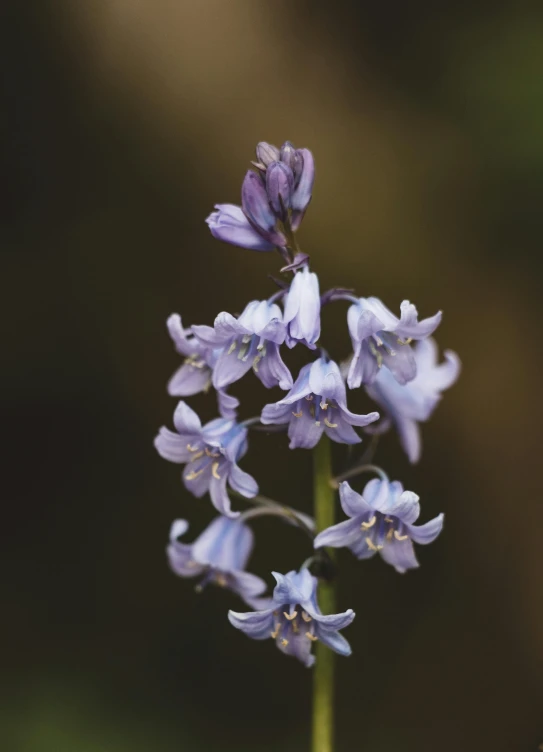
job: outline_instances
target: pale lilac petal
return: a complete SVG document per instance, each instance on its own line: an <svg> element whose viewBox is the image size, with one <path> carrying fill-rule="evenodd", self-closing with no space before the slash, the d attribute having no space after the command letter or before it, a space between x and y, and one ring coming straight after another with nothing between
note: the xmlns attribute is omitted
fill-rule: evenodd
<svg viewBox="0 0 543 752"><path fill-rule="evenodd" d="M241 378L251 369L253 358L248 353L246 358L239 358L236 351L229 353L228 350L224 350L219 357L213 370L213 386L218 390L223 389L227 386L237 381Z"/></svg>
<svg viewBox="0 0 543 752"><path fill-rule="evenodd" d="M365 515L372 512L372 508L363 496L354 491L346 480L339 484L340 503L344 512L347 516L352 518L361 515Z"/></svg>
<svg viewBox="0 0 543 752"><path fill-rule="evenodd" d="M360 537L361 533L361 520L357 517L346 520L328 528L317 535L314 541L314 547L319 548L325 546L337 548L340 547L348 547Z"/></svg>
<svg viewBox="0 0 543 752"><path fill-rule="evenodd" d="M381 300L375 297L370 297L365 299L361 297L360 302L362 307L369 310L381 321L383 325L381 328L386 331L395 331L399 323L399 319L385 306Z"/></svg>
<svg viewBox="0 0 543 752"><path fill-rule="evenodd" d="M292 376L288 368L283 361L280 354L279 348L274 342L268 342L266 346L266 354L258 363L253 365L253 370L265 387L270 388L277 386L284 390L290 389L293 385Z"/></svg>
<svg viewBox="0 0 543 752"><path fill-rule="evenodd" d="M352 651L349 643L344 637L335 631L317 626L316 631L318 637L322 643L340 655L345 656L351 655Z"/></svg>
<svg viewBox="0 0 543 752"><path fill-rule="evenodd" d="M224 418L231 419L235 419L239 405L239 400L234 396L227 393L223 390L217 390L217 398L220 415Z"/></svg>
<svg viewBox="0 0 543 752"><path fill-rule="evenodd" d="M195 342L194 337L190 329L184 329L182 325L182 321L179 314L172 314L167 320L167 325L168 331L178 353L187 356L200 352L199 342Z"/></svg>
<svg viewBox="0 0 543 752"><path fill-rule="evenodd" d="M416 464L420 459L422 451L420 429L418 423L414 420L406 418L398 417L395 422L401 445L405 452L409 460L412 464Z"/></svg>
<svg viewBox="0 0 543 752"><path fill-rule="evenodd" d="M432 334L439 325L442 318L442 312L440 311L433 316L418 322L418 313L416 307L407 300L404 300L400 306L401 313L400 320L396 327L395 331L401 339L422 339L427 337Z"/></svg>
<svg viewBox="0 0 543 752"><path fill-rule="evenodd" d="M200 435L202 429L201 422L197 414L185 402L180 401L174 413L173 420L176 430L183 435Z"/></svg>
<svg viewBox="0 0 543 752"><path fill-rule="evenodd" d="M227 517L234 519L239 516L239 512L233 512L231 508L231 503L226 489L226 485L228 478L228 474L223 470L223 473L218 480L215 476L211 475L209 482L209 493L213 505L219 512ZM219 465L219 470L222 469Z"/></svg>
<svg viewBox="0 0 543 752"><path fill-rule="evenodd" d="M357 559L362 560L368 559L373 557L377 552L375 548L371 548L368 544L368 541L372 538L368 535L360 538L356 541L349 547L352 552L356 557Z"/></svg>
<svg viewBox="0 0 543 752"><path fill-rule="evenodd" d="M420 511L419 496L413 492L409 491L403 491L402 485L398 484L401 490L397 495L392 489L391 495L392 503L389 503L386 509L380 510L388 514L399 518L403 522L408 523L412 523L420 516ZM391 489L395 483L390 483Z"/></svg>
<svg viewBox="0 0 543 752"><path fill-rule="evenodd" d="M280 405L291 405L301 399L310 394L311 390L309 384L309 376L312 364L308 364L302 367L296 380L292 388L277 404Z"/></svg>
<svg viewBox="0 0 543 752"><path fill-rule="evenodd" d="M399 541L393 538L392 542L386 544L380 553L384 561L393 566L397 572L404 573L410 569L418 568L419 566L414 550L413 543L409 540Z"/></svg>
<svg viewBox="0 0 543 752"><path fill-rule="evenodd" d="M217 211L210 214L206 221L214 237L224 242L255 251L273 251L276 247L261 235L250 223L240 207L230 204L220 204L215 207Z"/></svg>
<svg viewBox="0 0 543 752"><path fill-rule="evenodd" d="M396 380L400 385L404 385L413 380L417 373L417 367L414 353L410 346L406 345L398 345L393 354L386 352L382 352L382 365L387 368L394 376Z"/></svg>
<svg viewBox="0 0 543 752"><path fill-rule="evenodd" d="M169 395L181 397L192 396L208 389L211 384L211 370L208 366L198 367L186 362L174 374L168 383L167 390Z"/></svg>
<svg viewBox="0 0 543 752"><path fill-rule="evenodd" d="M351 624L355 617L355 612L351 609L341 613L328 615L324 615L320 613L316 613L305 604L303 604L305 609L318 624L318 634L320 631L319 627L329 630L342 630Z"/></svg>
<svg viewBox="0 0 543 752"><path fill-rule="evenodd" d="M185 488L197 498L202 498L209 490L210 481L211 475L209 465L205 471L193 478L192 473L198 468L195 468L190 464L183 469L182 477Z"/></svg>
<svg viewBox="0 0 543 752"><path fill-rule="evenodd" d="M347 406L339 405L342 415L349 424L361 427L367 426L367 425L378 420L380 416L378 412L372 412L365 415L354 414L345 407Z"/></svg>
<svg viewBox="0 0 543 752"><path fill-rule="evenodd" d="M213 327L205 325L193 325L192 330L196 338L204 345L208 347L214 347L212 348L223 347L228 341L228 336L225 337L224 334L218 335Z"/></svg>
<svg viewBox="0 0 543 752"><path fill-rule="evenodd" d="M380 370L376 359L369 349L368 343L365 341L354 347L354 354L350 364L347 378L347 382L350 389L358 388L362 383L367 384L372 384L378 376Z"/></svg>
<svg viewBox="0 0 543 752"><path fill-rule="evenodd" d="M186 440L178 434L171 431L165 427L161 427L157 436L154 441L154 445L161 457L173 463L181 464L190 461L193 453L188 450Z"/></svg>
<svg viewBox="0 0 543 752"><path fill-rule="evenodd" d="M271 572L277 583L274 589L273 596L276 603L287 604L305 603L310 601L316 589L317 583L316 578L312 576L308 569L304 568L299 571L301 572L291 571L284 575L277 572Z"/></svg>
<svg viewBox="0 0 543 752"><path fill-rule="evenodd" d="M302 156L303 162L301 175L297 186L292 197L291 203L293 210L291 220L292 231L296 231L299 227L312 196L313 185L315 176L315 169L313 155L308 149L300 149L296 151Z"/></svg>
<svg viewBox="0 0 543 752"><path fill-rule="evenodd" d="M200 575L206 570L205 566L195 562L192 556L192 546L179 543L176 540L168 545L167 550L168 563L173 572L179 576L183 577L190 578Z"/></svg>
<svg viewBox="0 0 543 752"><path fill-rule="evenodd" d="M299 448L311 449L317 444L321 437L324 430L324 422L319 424L312 418L307 410L302 410L302 415L299 417L292 415L289 425L288 434L290 441L289 447L292 449Z"/></svg>
<svg viewBox="0 0 543 752"><path fill-rule="evenodd" d="M228 613L228 619L232 625L253 639L260 640L269 638L274 629L274 625L273 608L268 610L243 613L235 612L231 610Z"/></svg>
<svg viewBox="0 0 543 752"><path fill-rule="evenodd" d="M361 442L362 440L351 425L345 418L340 411L334 411L333 423L329 420L330 425L326 424L323 419L324 430L330 439L338 443L353 445Z"/></svg>
<svg viewBox="0 0 543 752"><path fill-rule="evenodd" d="M229 475L229 484L231 488L246 498L252 498L259 492L258 484L252 476L239 468L236 464L232 464Z"/></svg>
<svg viewBox="0 0 543 752"><path fill-rule="evenodd" d="M300 633L290 635L287 644L283 644L282 640L277 640L276 645L281 652L297 659L305 666L309 668L314 665L316 659L311 653L312 643L309 639L305 637L305 631Z"/></svg>
<svg viewBox="0 0 543 752"><path fill-rule="evenodd" d="M262 424L267 425L279 425L288 423L292 416L292 407L290 404L284 405L277 403L272 403L265 406L262 411L260 419Z"/></svg>
<svg viewBox="0 0 543 752"><path fill-rule="evenodd" d="M444 520L444 514L439 514L436 518L422 525L418 526L407 524L404 525L406 532L415 543L422 544L428 544L434 541L442 531Z"/></svg>
<svg viewBox="0 0 543 752"><path fill-rule="evenodd" d="M266 590L267 584L263 579L251 573L243 571L239 571L230 573L230 588L239 595L253 608L257 608L256 604L266 604L269 606L271 599L257 598ZM258 610L262 610L260 607Z"/></svg>
<svg viewBox="0 0 543 752"><path fill-rule="evenodd" d="M232 572L244 569L246 565L254 544L254 537L250 528L242 522L221 516L214 519L196 540L192 547L192 554L196 562L227 572Z"/></svg>

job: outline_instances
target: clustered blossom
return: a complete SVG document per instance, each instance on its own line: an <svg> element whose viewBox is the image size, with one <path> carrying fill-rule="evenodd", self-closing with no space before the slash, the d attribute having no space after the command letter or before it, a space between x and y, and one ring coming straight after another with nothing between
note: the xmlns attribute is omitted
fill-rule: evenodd
<svg viewBox="0 0 543 752"><path fill-rule="evenodd" d="M411 491L404 491L401 482L373 479L366 485L362 494L356 493L347 482L341 483L339 488L341 507L350 519L328 528L316 536L314 543L316 549L323 546L336 547L348 547L358 559L368 559L379 553L383 559L401 573L419 566L412 543L425 544L432 543L443 529L443 514L423 525L419 526L413 525L420 513L419 497Z"/></svg>
<svg viewBox="0 0 543 752"><path fill-rule="evenodd" d="M266 425L271 424L288 424L288 435L290 439L290 448L312 448L318 443L324 431L335 443L355 444L362 441L352 426L366 426L379 418L379 413L373 412L366 415L356 415L348 410L346 402L346 389L337 363L322 357L311 364L304 366L290 392L282 399L274 404L269 404L264 407L261 416L261 422Z"/></svg>
<svg viewBox="0 0 543 752"><path fill-rule="evenodd" d="M284 263L277 290L266 299L251 299L237 316L222 310L211 325L184 326L178 313L168 317L167 328L176 350L185 359L168 383L168 392L179 399L214 390L220 416L204 424L193 409L181 400L173 413L174 432L163 425L155 439L155 447L162 458L182 466L183 486L197 499L208 495L218 514L192 544L180 540L188 530L188 522L179 518L172 524L167 552L170 568L182 578L197 578L200 591L210 582L230 590L254 610L248 613L228 612L229 623L255 640L274 639L279 650L309 666L313 665L312 643L320 642L341 655L350 655L350 645L339 632L354 620L354 611L323 615L317 603L317 562L323 563L323 547L347 547L357 559L369 559L377 553L400 574L419 566L414 545L434 542L443 528L443 514L421 525L414 524L420 515L419 497L373 465L353 466L342 478L370 471L380 476L369 481L360 494L340 477L335 480L346 519L315 534L313 519L260 495L257 481L238 465L249 449L249 428L256 423L287 434L290 448L313 449L325 435L339 445L359 445L363 434L380 434L394 427L410 462L417 462L421 455L420 423L429 420L443 393L459 378L460 362L456 353L445 351L442 363L433 335L442 320L441 312L420 320L415 305L403 299L398 318L377 297L356 297L349 288L334 288L321 295L320 283L307 254L300 251L295 237L312 197L315 169L312 153L287 141L280 148L263 141L257 145L256 158L241 185L241 206L218 203L206 221L214 238L252 251L278 251ZM277 582L272 596L265 596L266 582L245 569L255 541L249 519L271 513L302 529L313 538L313 554L297 572L272 573ZM347 324L353 351L340 368L320 343L322 309L336 301L348 301ZM228 392L251 370L266 389L282 390L267 401L258 417L239 420L239 397ZM361 388L382 410L358 414L348 409L347 391ZM242 513L232 510L229 490L258 506ZM295 374L283 359L294 348L305 355L305 362Z"/></svg>
<svg viewBox="0 0 543 752"><path fill-rule="evenodd" d="M341 614L323 615L318 606L316 593L317 579L311 575L307 569L303 568L298 572L292 571L284 575L274 572L272 573L277 583L273 593L273 600L270 606L257 611L246 613L229 612L228 617L232 625L254 639L263 640L271 637L282 652L296 658L308 667L313 665L315 658L311 653L312 643L319 640L333 650L341 655L347 656L351 654L350 644L338 633L353 621L355 615L351 608Z"/></svg>
<svg viewBox="0 0 543 752"><path fill-rule="evenodd" d="M173 522L170 533L170 542L167 548L167 554L171 568L179 577L190 578L199 577L198 589L202 590L207 584L212 583L231 590L237 594L249 605L255 607L259 607L259 597L266 589L268 585L260 578L244 570L254 545L254 537L250 528L241 522L224 516L220 516L215 518L197 539L191 544L182 543L178 540L188 531L189 523L181 519Z"/></svg>

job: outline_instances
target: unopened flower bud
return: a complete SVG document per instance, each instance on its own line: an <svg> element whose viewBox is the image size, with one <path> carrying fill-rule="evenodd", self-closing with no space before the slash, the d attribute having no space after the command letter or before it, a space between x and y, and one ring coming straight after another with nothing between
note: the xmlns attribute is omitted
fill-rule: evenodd
<svg viewBox="0 0 543 752"><path fill-rule="evenodd" d="M276 161L270 164L266 173L266 188L269 201L274 213L281 219L286 219L287 213L291 203L292 192L294 185L294 177L291 169L284 162Z"/></svg>
<svg viewBox="0 0 543 752"><path fill-rule="evenodd" d="M280 156L279 149L275 146L266 142L259 142L256 148L257 161L267 168L272 162L279 160Z"/></svg>

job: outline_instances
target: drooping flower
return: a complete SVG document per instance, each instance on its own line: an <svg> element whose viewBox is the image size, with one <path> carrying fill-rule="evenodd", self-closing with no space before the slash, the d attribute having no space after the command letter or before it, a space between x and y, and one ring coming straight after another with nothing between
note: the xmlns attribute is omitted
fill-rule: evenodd
<svg viewBox="0 0 543 752"><path fill-rule="evenodd" d="M412 340L421 340L432 334L439 324L442 316L441 312L419 322L417 308L406 299L400 305L401 315L399 319L376 297L361 298L350 307L348 313L348 325L354 352L349 371L347 382L351 389L359 387L362 383L372 384L382 366L387 368L402 386L412 380L416 374L416 361L409 345Z"/></svg>
<svg viewBox="0 0 543 752"><path fill-rule="evenodd" d="M273 595L273 602L271 607L248 613L229 612L228 616L230 623L253 639L262 640L272 637L280 651L288 655L295 657L308 667L314 664L315 658L311 653L312 643L318 640L341 655L347 656L352 653L349 644L339 632L353 621L355 613L350 609L341 614L323 615L319 608L316 595L317 580L306 568L298 572L292 571L284 575L274 572L272 573L277 582Z"/></svg>
<svg viewBox="0 0 543 752"><path fill-rule="evenodd" d="M273 251L276 247L285 248L288 240L277 222L282 223L293 231L298 229L311 198L315 171L312 154L306 149L295 149L288 141L279 149L273 145L262 142L257 145L257 162L253 163L259 172L248 171L242 185L242 206L227 204L216 204L216 210L206 220L214 237L227 243L258 251Z"/></svg>
<svg viewBox="0 0 543 752"><path fill-rule="evenodd" d="M286 343L290 349L300 342L311 349L315 349L321 331L320 314L321 305L319 289L319 281L317 276L314 272L310 272L308 266L304 265L301 270L295 273L285 300L284 322L288 325Z"/></svg>
<svg viewBox="0 0 543 752"><path fill-rule="evenodd" d="M207 584L212 583L229 589L238 594L249 605L255 607L267 586L261 578L244 570L254 545L254 538L251 529L240 521L220 516L215 518L192 544L185 544L178 540L187 530L189 526L188 522L181 519L173 522L170 532L170 542L167 548L167 555L171 569L180 576L188 578L201 577L198 588L203 589Z"/></svg>
<svg viewBox="0 0 543 752"><path fill-rule="evenodd" d="M181 317L177 314L172 314L167 321L168 331L178 353L186 356L182 365L174 374L167 385L168 392L171 396L186 397L208 390L212 382L212 370L222 350L203 344L199 339L195 337L191 329L185 329L182 325ZM236 411L240 401L222 389L217 392L219 411L223 418L235 418Z"/></svg>
<svg viewBox="0 0 543 752"><path fill-rule="evenodd" d="M414 349L417 371L416 377L406 385L400 385L389 371L382 369L371 386L366 387L367 394L383 408L387 416L385 420L393 422L400 438L400 442L411 463L417 463L421 455L421 437L418 423L427 421L441 398L441 392L450 387L458 378L461 366L458 356L453 351L444 351L445 362L438 364L438 349L436 343L431 337L417 343Z"/></svg>
<svg viewBox="0 0 543 752"><path fill-rule="evenodd" d="M212 503L219 512L231 518L237 517L239 513L232 512L226 484L244 497L253 498L258 492L258 486L253 477L239 468L237 463L247 452L247 428L233 419L219 418L211 421L202 427L199 416L182 400L176 408L173 419L177 434L163 426L155 439L155 446L159 454L165 459L171 462L186 465L182 474L185 487L199 499L209 491Z"/></svg>
<svg viewBox="0 0 543 752"><path fill-rule="evenodd" d="M212 381L216 389L222 389L238 380L251 368L266 387L270 388L276 386L286 390L292 386L292 376L280 356L279 345L285 341L286 331L282 312L277 304L269 301L251 301L237 319L228 313L222 312L216 318L213 327L205 326L193 326L192 330L202 346L212 348L217 355L214 363Z"/></svg>
<svg viewBox="0 0 543 752"><path fill-rule="evenodd" d="M373 478L365 487L362 495L355 492L345 480L339 487L340 499L343 510L350 519L330 527L318 534L314 542L316 549L323 546L336 547L348 547L358 559L367 559L379 552L383 559L401 573L419 566L414 550L413 543L428 544L436 539L443 527L443 514L420 526L413 525L420 515L419 497L411 491L404 491L401 483L397 481L392 482Z"/></svg>
<svg viewBox="0 0 543 752"><path fill-rule="evenodd" d="M264 424L288 424L288 435L290 439L290 448L313 448L318 442L324 432L333 440L340 443L354 444L362 441L352 426L365 426L379 419L379 415L376 411L365 415L357 415L348 410L346 400L346 388L336 363L323 357L303 367L292 389L281 401L264 406L260 420Z"/></svg>

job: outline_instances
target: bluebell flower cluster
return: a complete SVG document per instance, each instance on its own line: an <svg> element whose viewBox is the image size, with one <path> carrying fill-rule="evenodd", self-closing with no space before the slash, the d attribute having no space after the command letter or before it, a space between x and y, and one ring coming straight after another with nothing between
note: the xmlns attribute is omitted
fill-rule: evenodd
<svg viewBox="0 0 543 752"><path fill-rule="evenodd" d="M359 445L367 434L376 437L394 428L410 463L418 462L422 453L420 423L429 420L445 390L454 384L461 370L457 354L447 350L441 363L434 335L441 322L442 312L420 320L416 307L406 299L399 305L399 318L377 297L358 297L350 290L339 287L321 294L321 284L307 254L300 251L296 236L311 200L316 166L311 152L287 142L280 147L261 141L241 187L241 205L218 203L206 221L214 237L226 243L259 252L278 252L282 262L278 287L265 299L250 300L237 317L224 311L217 314L212 324L194 324L185 328L178 313L167 318L167 329L182 362L166 386L169 394L180 399L173 414L173 430L163 425L155 439L155 447L162 458L183 466L181 477L186 490L199 500L207 496L218 514L191 544L182 541L189 523L178 518L171 527L167 556L171 569L182 578L196 578L198 591L211 583L228 589L254 610L247 613L230 610L227 617L233 626L255 640L273 639L280 651L310 666L316 661L311 646L319 641L340 655L349 655L352 649L340 632L355 619L352 608L337 614L322 614L317 601L318 576L324 576L315 564L328 548L348 548L359 561L378 555L400 574L419 567L414 546L433 542L443 528L443 514L421 525L415 525L420 513L419 496L391 480L381 468L360 459L335 482L346 519L315 534L313 521L301 512L259 495L257 480L238 464L249 456L251 428L287 434L290 449L313 449L325 435L338 445ZM312 552L297 572L272 573L277 583L271 596L266 596L266 581L245 570L254 545L251 518L269 513L299 527L312 538ZM347 301L346 323L353 351L340 365L321 343L321 315L326 305ZM240 420L240 399L229 391L251 371L265 388L284 392L264 401L260 415ZM204 424L183 399L212 391L217 399L218 417ZM362 389L378 408L359 415L348 408L348 391ZM367 472L377 474L358 493L345 479ZM304 365L292 374L288 361L293 347L306 354ZM238 502L249 508L238 512ZM232 494L238 499L233 510Z"/></svg>

